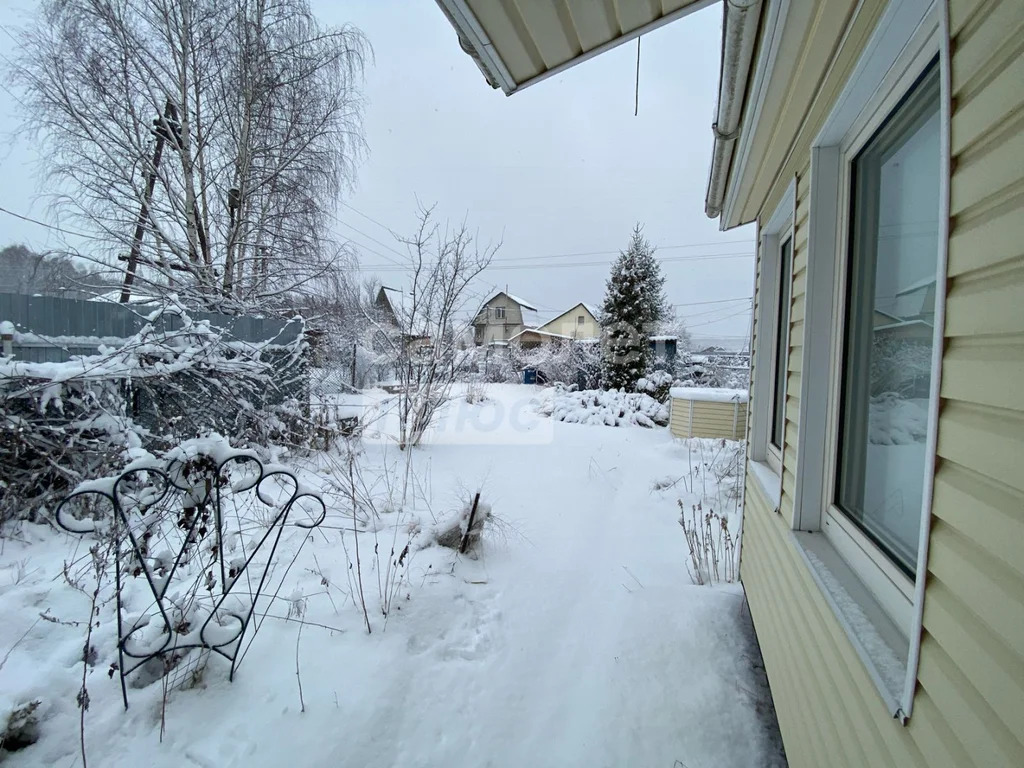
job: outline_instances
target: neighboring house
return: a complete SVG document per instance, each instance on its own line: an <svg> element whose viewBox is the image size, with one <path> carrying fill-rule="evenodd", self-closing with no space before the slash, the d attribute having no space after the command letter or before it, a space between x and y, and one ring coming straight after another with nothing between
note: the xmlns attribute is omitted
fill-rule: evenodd
<svg viewBox="0 0 1024 768"><path fill-rule="evenodd" d="M542 324L537 308L525 300L504 292L499 292L483 303L478 311L472 324L474 329L474 341L476 345L499 345L506 344L514 337L527 328L536 329Z"/></svg>
<svg viewBox="0 0 1024 768"><path fill-rule="evenodd" d="M399 290L383 286L379 290L374 302L374 306L378 313L378 321L384 325L394 328L404 338L407 355L414 361L431 349L432 340L429 334L423 332L422 325L418 333L407 328L410 313L406 310L404 293Z"/></svg>
<svg viewBox="0 0 1024 768"><path fill-rule="evenodd" d="M600 327L596 317L596 310L589 305L581 302L570 309L563 312L542 325L538 330L544 332L572 339L595 339L600 337Z"/></svg>
<svg viewBox="0 0 1024 768"><path fill-rule="evenodd" d="M538 327L527 327L507 340L518 341L524 349L535 348L545 344L576 340L594 340L600 338L600 327L596 318L596 312L591 306L581 302Z"/></svg>
<svg viewBox="0 0 1024 768"><path fill-rule="evenodd" d="M572 341L571 337L539 330L541 329L526 329L521 331L508 340L508 342L516 342L524 349L533 349L547 344L556 345Z"/></svg>
<svg viewBox="0 0 1024 768"><path fill-rule="evenodd" d="M933 326L936 303L936 278L934 274L909 285L898 289L895 294L900 318L904 320L921 320Z"/></svg>
<svg viewBox="0 0 1024 768"><path fill-rule="evenodd" d="M378 291L374 304L375 309L378 311L381 321L398 328L401 326L395 307L390 294L396 294L396 301L400 306L401 293L394 289L383 286Z"/></svg>
<svg viewBox="0 0 1024 768"><path fill-rule="evenodd" d="M1024 3L1019 0L730 0L724 7L723 57L707 211L725 229L756 221L759 232L741 572L791 767L804 766L1021 766L1024 762L1024 406L1017 390L1024 374ZM439 0L490 82L510 93L705 3L574 3L568 15L557 1L509 4L470 0ZM921 295L916 320L932 315L927 398L881 397L871 384L878 310L908 320L889 299L913 287L924 273L934 276L931 300Z"/></svg>

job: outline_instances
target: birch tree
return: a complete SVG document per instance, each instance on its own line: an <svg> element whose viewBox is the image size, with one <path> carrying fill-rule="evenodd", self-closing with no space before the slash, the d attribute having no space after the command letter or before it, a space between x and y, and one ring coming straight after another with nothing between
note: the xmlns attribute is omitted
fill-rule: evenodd
<svg viewBox="0 0 1024 768"><path fill-rule="evenodd" d="M323 28L312 14L308 0L41 0L35 21L21 32L13 76L25 93L26 124L41 140L49 196L60 218L94 238L92 254L125 270L127 292L175 293L209 308L233 309L279 304L328 270L338 251L329 236L330 222L340 195L351 183L363 148L361 79L370 46L355 27Z"/></svg>
<svg viewBox="0 0 1024 768"><path fill-rule="evenodd" d="M415 235L401 240L408 253L407 285L393 309L398 328L388 328L379 319L369 318L380 330L379 337L395 362L399 388L396 404L399 448L405 450L418 445L444 405L450 400L452 388L458 376L459 343L470 327L468 304L474 297L471 285L489 265L501 244L480 245L465 223L457 225L441 224L435 218L433 208L420 208Z"/></svg>

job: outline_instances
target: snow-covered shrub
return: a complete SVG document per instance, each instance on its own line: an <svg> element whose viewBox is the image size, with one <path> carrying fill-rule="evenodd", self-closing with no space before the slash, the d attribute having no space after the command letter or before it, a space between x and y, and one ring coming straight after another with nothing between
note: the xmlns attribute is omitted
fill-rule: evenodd
<svg viewBox="0 0 1024 768"><path fill-rule="evenodd" d="M119 379L58 378L64 370L63 365L37 364L28 370L3 358L0 362L0 525L14 519L34 519L42 510L53 507L58 500L84 479L109 472L125 458L128 451L140 447L149 433L126 415L124 384Z"/></svg>
<svg viewBox="0 0 1024 768"><path fill-rule="evenodd" d="M103 348L95 355L77 356L63 363L35 363L0 357L0 521L34 518L44 509L50 509L81 480L110 473L140 448L158 449L210 430L231 434L237 443L300 442L309 439L308 416L298 399L304 385L303 343L298 341L286 345L238 342L208 324L179 313L179 328L170 330L159 312L140 331L116 349Z"/></svg>
<svg viewBox="0 0 1024 768"><path fill-rule="evenodd" d="M675 363L675 375L679 385L710 388L737 389L749 389L749 356L742 354L736 354L725 351L709 350L698 354L677 356Z"/></svg>
<svg viewBox="0 0 1024 768"><path fill-rule="evenodd" d="M600 339L574 341L570 347L570 362L574 377L572 381L565 383L574 384L581 390L600 389L603 385L602 372L603 360Z"/></svg>
<svg viewBox="0 0 1024 768"><path fill-rule="evenodd" d="M871 398L869 406L869 443L881 445L905 445L924 442L927 436L928 421L927 400L915 400L905 399L897 394L891 392Z"/></svg>
<svg viewBox="0 0 1024 768"><path fill-rule="evenodd" d="M554 388L538 405L538 412L555 420L572 423L618 426L635 425L650 428L667 425L669 418L668 408L647 394L620 392L616 390L598 390L568 391L562 388Z"/></svg>
<svg viewBox="0 0 1024 768"><path fill-rule="evenodd" d="M436 524L429 534L437 544L444 547L461 551L465 543L466 552L474 552L479 547L485 526L491 517L491 506L478 500L480 495L476 495L476 504L473 499L467 499L460 510L450 517Z"/></svg>
<svg viewBox="0 0 1024 768"><path fill-rule="evenodd" d="M0 761L5 753L18 751L35 743L39 737L39 717L37 711L41 704L41 700L35 699L12 709L6 717L6 722L0 728Z"/></svg>
<svg viewBox="0 0 1024 768"><path fill-rule="evenodd" d="M531 368L537 371L538 383L574 386L579 389L598 389L601 384L602 356L599 340L556 339L531 348L524 348L517 342L511 342L508 346L489 349L485 354L486 363L481 366L486 380L491 383L522 383L524 369Z"/></svg>
<svg viewBox="0 0 1024 768"><path fill-rule="evenodd" d="M522 381L524 363L522 357L522 351L518 344L514 343L504 347L497 346L480 348L476 355L477 363L484 382L489 383L521 383Z"/></svg>
<svg viewBox="0 0 1024 768"><path fill-rule="evenodd" d="M487 385L477 377L475 377L466 383L465 400L469 405L486 402L488 398L487 395Z"/></svg>
<svg viewBox="0 0 1024 768"><path fill-rule="evenodd" d="M660 402L666 402L674 382L674 378L672 374L667 371L661 370L655 370L637 381L637 391L648 394Z"/></svg>
<svg viewBox="0 0 1024 768"><path fill-rule="evenodd" d="M870 370L870 390L873 395L883 395L887 393L896 393L905 397L928 397L931 369L932 348L929 340L905 339L883 336L879 334L880 338L875 339L872 344Z"/></svg>

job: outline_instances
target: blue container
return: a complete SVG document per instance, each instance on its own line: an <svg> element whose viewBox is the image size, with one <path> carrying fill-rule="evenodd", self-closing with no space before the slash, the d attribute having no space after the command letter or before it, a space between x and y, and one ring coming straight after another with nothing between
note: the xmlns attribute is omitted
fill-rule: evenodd
<svg viewBox="0 0 1024 768"><path fill-rule="evenodd" d="M528 385L532 385L537 383L537 370L534 368L525 368L523 371L523 383Z"/></svg>

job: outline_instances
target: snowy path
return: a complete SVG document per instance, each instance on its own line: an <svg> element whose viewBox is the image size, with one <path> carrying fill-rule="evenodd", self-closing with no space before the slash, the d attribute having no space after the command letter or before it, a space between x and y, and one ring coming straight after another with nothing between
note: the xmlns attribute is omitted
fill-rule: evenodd
<svg viewBox="0 0 1024 768"><path fill-rule="evenodd" d="M702 768L777 765L770 710L765 714L763 683L753 668L756 655L738 587L692 587L685 571L685 541L677 523L676 490L652 491L654 480L685 473L687 450L664 431L557 424L522 416L536 444L439 444L426 447L416 461L429 461L435 488L480 487L496 512L516 530L503 542L490 542L480 561L459 560L452 574L438 566L452 561L444 550L424 550L412 566L410 598L389 620L386 631L367 636L351 603L338 612L311 601L309 619L346 627L344 635L305 628L300 654L306 713L300 713L295 678L295 627L284 623L263 631L234 684L211 672L207 689L175 692L169 705L165 741L158 745L158 705L155 691L136 691L127 717L108 703L117 692L102 690L103 708L90 711L91 766L404 766L610 766ZM58 701L46 690L53 725L65 730L10 758L10 766L75 764L78 719L72 700ZM341 571L338 548L318 542L312 551ZM498 408L523 395L525 388L497 388ZM299 586L309 594L317 590L317 579L306 573ZM96 689L111 688L104 677L89 684Z"/></svg>

